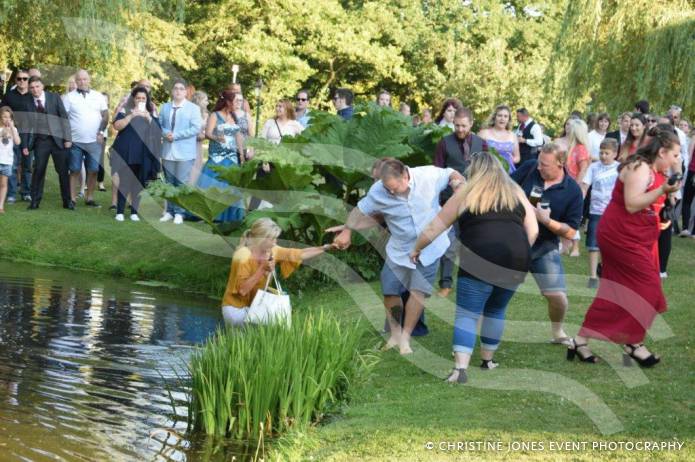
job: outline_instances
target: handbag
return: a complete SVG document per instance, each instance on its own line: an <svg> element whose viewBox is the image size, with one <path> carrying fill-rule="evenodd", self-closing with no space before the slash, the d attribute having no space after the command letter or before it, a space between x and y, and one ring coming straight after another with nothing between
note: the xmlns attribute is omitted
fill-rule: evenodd
<svg viewBox="0 0 695 462"><path fill-rule="evenodd" d="M283 292L274 270L268 277L265 286L263 290L258 290L247 312L246 322L257 324L267 324L276 323L285 324L289 327L291 323L291 307L289 295ZM269 286L271 275L275 282L277 291L269 290Z"/></svg>

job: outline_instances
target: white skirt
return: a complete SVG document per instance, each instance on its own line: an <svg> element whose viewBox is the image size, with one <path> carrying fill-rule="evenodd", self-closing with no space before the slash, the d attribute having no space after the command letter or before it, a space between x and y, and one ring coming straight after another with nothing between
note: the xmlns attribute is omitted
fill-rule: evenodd
<svg viewBox="0 0 695 462"><path fill-rule="evenodd" d="M225 324L232 326L243 326L245 323L249 308L247 307L241 308L229 305L222 307L222 312Z"/></svg>

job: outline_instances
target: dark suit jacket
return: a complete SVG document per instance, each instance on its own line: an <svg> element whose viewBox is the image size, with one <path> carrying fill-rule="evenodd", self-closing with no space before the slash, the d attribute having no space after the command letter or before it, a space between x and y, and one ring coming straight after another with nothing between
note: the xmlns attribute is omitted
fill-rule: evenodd
<svg viewBox="0 0 695 462"><path fill-rule="evenodd" d="M67 112L64 107L61 97L58 94L45 91L45 109L48 116L48 133L62 150L64 146L64 142L72 142L71 130ZM27 101L27 111L28 115L27 119L29 127L28 149L32 151L37 133L38 124L37 119L41 114L37 112L33 96Z"/></svg>
<svg viewBox="0 0 695 462"><path fill-rule="evenodd" d="M618 143L619 147L621 143L620 135L620 131L618 129L617 131L609 132L606 134L606 138L611 138L615 139Z"/></svg>

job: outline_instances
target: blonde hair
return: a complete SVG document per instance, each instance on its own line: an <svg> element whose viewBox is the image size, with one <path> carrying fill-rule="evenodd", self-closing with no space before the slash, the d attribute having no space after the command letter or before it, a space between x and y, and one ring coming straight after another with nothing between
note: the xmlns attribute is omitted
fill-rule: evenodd
<svg viewBox="0 0 695 462"><path fill-rule="evenodd" d="M456 194L460 194L464 197L459 209L459 216L466 210L473 214L484 214L491 211L496 212L504 210L513 210L520 203L519 194L520 188L511 178L494 155L486 152L481 152L473 155L470 165L466 170L467 181Z"/></svg>
<svg viewBox="0 0 695 462"><path fill-rule="evenodd" d="M569 137L568 142L568 148L567 152L571 153L573 149L576 145L580 144L586 147L589 145L588 138L588 126L583 120L579 119L570 119L568 122L570 129Z"/></svg>
<svg viewBox="0 0 695 462"><path fill-rule="evenodd" d="M281 233L281 229L271 218L260 218L255 220L249 229L245 230L240 241L240 246L248 247L261 240L270 239L276 239Z"/></svg>
<svg viewBox="0 0 695 462"><path fill-rule="evenodd" d="M506 105L498 105L494 110L489 118L487 126L490 128L494 127L497 114L502 110L506 110L509 114L509 118L507 124L505 128L507 130L511 130L512 123L511 120L512 113L510 107Z"/></svg>

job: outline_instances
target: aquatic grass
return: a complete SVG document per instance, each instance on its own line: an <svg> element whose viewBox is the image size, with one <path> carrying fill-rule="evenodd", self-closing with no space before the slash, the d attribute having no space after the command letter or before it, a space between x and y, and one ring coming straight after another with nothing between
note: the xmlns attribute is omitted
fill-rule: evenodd
<svg viewBox="0 0 695 462"><path fill-rule="evenodd" d="M369 366L359 348L365 330L359 323L343 324L333 315L321 311L294 321L291 327L279 325L252 326L242 329L220 329L199 349L192 355L189 367L191 379L191 411L189 417L192 430L210 435L231 437L242 440L252 440L259 437L259 430L266 435L275 436L294 428L302 428L317 422L334 407L346 399L350 382Z"/></svg>

